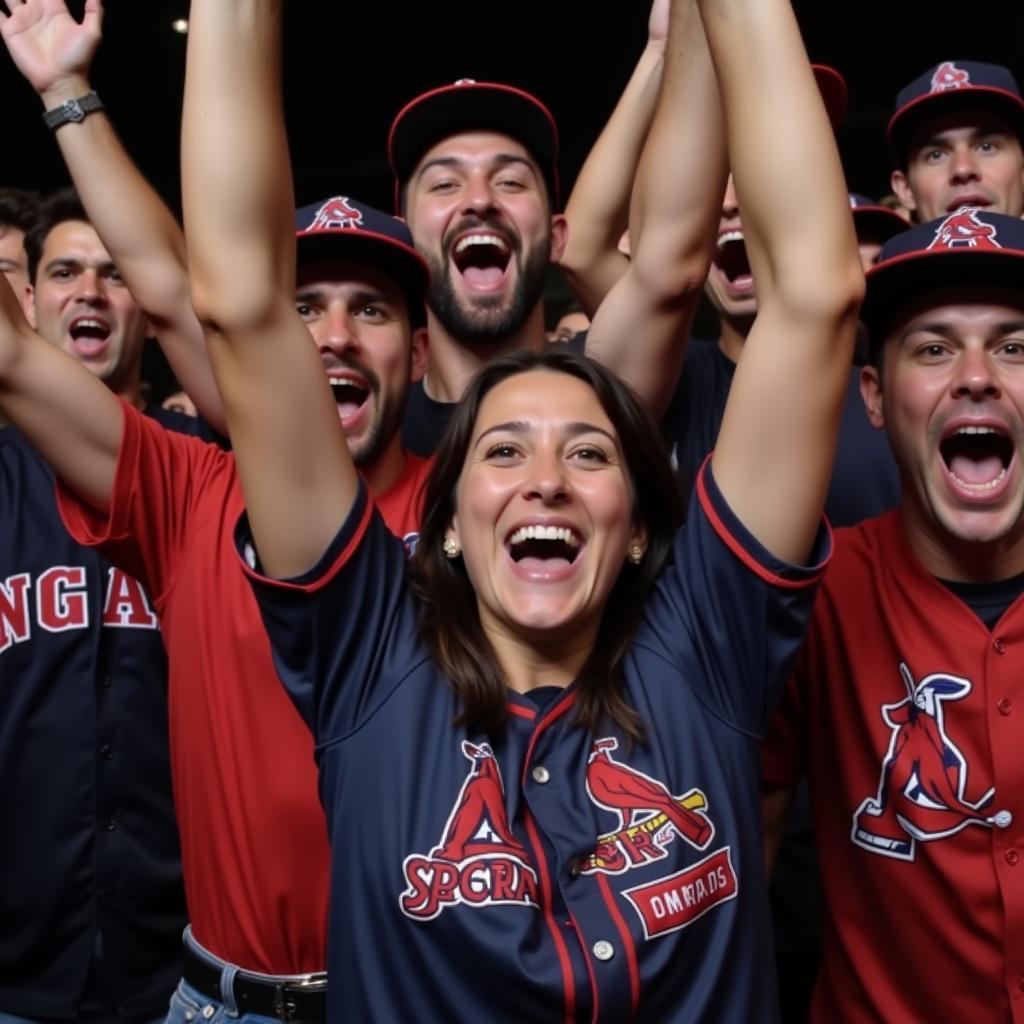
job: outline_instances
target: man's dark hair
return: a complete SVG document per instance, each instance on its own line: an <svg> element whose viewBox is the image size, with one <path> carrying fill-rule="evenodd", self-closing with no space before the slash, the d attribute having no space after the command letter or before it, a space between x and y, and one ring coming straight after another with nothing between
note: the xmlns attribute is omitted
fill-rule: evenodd
<svg viewBox="0 0 1024 1024"><path fill-rule="evenodd" d="M29 279L34 285L47 237L56 226L67 221L91 222L75 190L69 187L55 192L43 198L38 207L36 216L31 226L26 232L24 243L27 258Z"/></svg>
<svg viewBox="0 0 1024 1024"><path fill-rule="evenodd" d="M592 733L612 720L631 741L643 739L644 721L621 695L625 659L643 614L650 589L672 556L673 541L684 516L677 483L658 431L636 396L605 367L558 344L538 352L522 351L496 358L479 371L459 403L440 446L426 488L420 535L412 567L411 586L422 603L420 639L462 699L463 710L456 724L497 732L503 726L507 707L506 684L493 649L480 624L476 595L461 559L450 560L443 551L444 539L455 512L455 494L482 401L497 384L518 374L540 370L572 376L590 386L615 428L632 491L634 520L646 528L647 548L639 566L626 561L605 605L597 641L577 679L576 719Z"/></svg>
<svg viewBox="0 0 1024 1024"><path fill-rule="evenodd" d="M40 203L40 199L37 193L30 191L12 188L0 188L0 228L13 227L27 234L32 227L38 215Z"/></svg>

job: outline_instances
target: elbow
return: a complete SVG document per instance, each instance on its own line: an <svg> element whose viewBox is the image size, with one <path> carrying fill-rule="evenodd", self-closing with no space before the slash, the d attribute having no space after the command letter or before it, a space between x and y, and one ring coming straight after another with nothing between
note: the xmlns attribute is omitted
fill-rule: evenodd
<svg viewBox="0 0 1024 1024"><path fill-rule="evenodd" d="M706 252L681 255L675 258L658 258L638 252L635 256L632 265L633 272L641 288L658 307L668 308L694 302L702 293L709 269L709 260Z"/></svg>
<svg viewBox="0 0 1024 1024"><path fill-rule="evenodd" d="M865 278L858 259L827 274L818 273L805 275L801 280L794 282L795 287L781 290L785 293L780 297L793 318L807 323L816 322L838 329L856 324L865 292Z"/></svg>

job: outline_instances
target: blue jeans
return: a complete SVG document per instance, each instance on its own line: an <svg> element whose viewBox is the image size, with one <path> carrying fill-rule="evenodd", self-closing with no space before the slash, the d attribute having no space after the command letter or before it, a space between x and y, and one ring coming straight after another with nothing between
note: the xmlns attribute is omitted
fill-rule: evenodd
<svg viewBox="0 0 1024 1024"><path fill-rule="evenodd" d="M234 978L241 972L238 967L219 958L199 944L193 937L190 925L184 932L184 944L191 953L212 966L221 969L220 989L224 999L219 1001L201 993L182 979L172 996L165 1024L219 1024L239 1022L243 1024L280 1024L279 1018L246 1012L239 1012L233 989ZM294 980L293 976L266 975L246 970L242 972L246 977L277 983Z"/></svg>

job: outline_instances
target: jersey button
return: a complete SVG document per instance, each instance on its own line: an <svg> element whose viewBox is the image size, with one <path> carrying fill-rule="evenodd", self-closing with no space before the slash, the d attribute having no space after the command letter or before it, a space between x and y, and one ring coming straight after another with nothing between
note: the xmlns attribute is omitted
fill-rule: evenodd
<svg viewBox="0 0 1024 1024"><path fill-rule="evenodd" d="M1003 829L1008 828L1011 824L1013 820L1013 816L1011 812L1004 809L996 813L993 818L993 822L998 828Z"/></svg>
<svg viewBox="0 0 1024 1024"><path fill-rule="evenodd" d="M614 948L612 943L606 940L600 940L595 942L592 948L593 955L600 961L609 961L614 955Z"/></svg>
<svg viewBox="0 0 1024 1024"><path fill-rule="evenodd" d="M1015 865L1019 862L1019 853L1015 850L1011 849L1006 852L1005 857L1008 864Z"/></svg>
<svg viewBox="0 0 1024 1024"><path fill-rule="evenodd" d="M115 823L114 819L107 819L104 826L107 831L114 831L115 827Z"/></svg>
<svg viewBox="0 0 1024 1024"><path fill-rule="evenodd" d="M111 745L105 744L100 747L99 753L101 757L106 760L112 759L113 755L113 751Z"/></svg>
<svg viewBox="0 0 1024 1024"><path fill-rule="evenodd" d="M996 652L1001 655L1005 653L1007 649L1007 645L1005 641L1002 637L996 637L993 642L993 647Z"/></svg>
<svg viewBox="0 0 1024 1024"><path fill-rule="evenodd" d="M1009 699L1004 697L997 702L997 709L1001 715L1007 716L1011 714L1013 709L1012 703Z"/></svg>
<svg viewBox="0 0 1024 1024"><path fill-rule="evenodd" d="M533 768L531 773L533 780L539 784L546 784L550 779L550 772L545 766L538 766Z"/></svg>

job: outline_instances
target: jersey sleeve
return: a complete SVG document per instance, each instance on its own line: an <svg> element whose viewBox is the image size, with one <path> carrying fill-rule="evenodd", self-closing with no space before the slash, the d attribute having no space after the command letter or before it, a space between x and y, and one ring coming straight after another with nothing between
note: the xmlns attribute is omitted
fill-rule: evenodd
<svg viewBox="0 0 1024 1024"><path fill-rule="evenodd" d="M360 479L358 497L344 524L316 566L304 575L288 580L275 580L262 575L247 518L243 515L235 531L236 548L252 585L272 647L276 670L295 704L314 734L318 747L343 739L356 729L426 655L418 645L415 609L407 591L407 561L402 541L389 531Z"/></svg>
<svg viewBox="0 0 1024 1024"><path fill-rule="evenodd" d="M173 431L123 402L124 427L109 510L105 515L80 498L70 489L58 481L57 492L58 507L66 528L77 542L98 548L110 561L140 581L157 603L173 584L195 522L196 503L212 476L226 468L221 464L227 456L217 446Z"/></svg>
<svg viewBox="0 0 1024 1024"><path fill-rule="evenodd" d="M673 561L662 575L650 600L644 635L665 659L680 667L683 684L693 687L699 700L718 718L757 737L763 737L769 715L783 688L791 664L804 636L819 581L831 552L831 531L823 521L808 566L793 566L774 557L748 531L730 509L714 481L709 456L699 473L687 521L676 539Z"/></svg>

